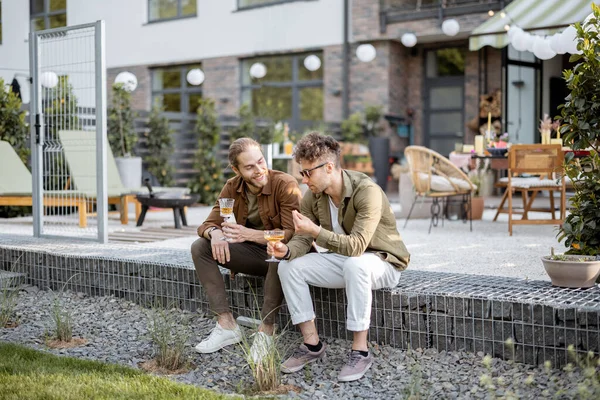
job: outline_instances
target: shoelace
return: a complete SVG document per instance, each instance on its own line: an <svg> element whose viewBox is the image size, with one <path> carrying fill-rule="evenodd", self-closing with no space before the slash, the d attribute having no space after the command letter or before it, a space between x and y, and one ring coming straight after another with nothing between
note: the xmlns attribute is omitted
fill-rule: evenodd
<svg viewBox="0 0 600 400"><path fill-rule="evenodd" d="M350 367L355 367L356 365L363 357L360 353L353 351L351 351L349 357L349 361L348 359L347 365L352 366Z"/></svg>

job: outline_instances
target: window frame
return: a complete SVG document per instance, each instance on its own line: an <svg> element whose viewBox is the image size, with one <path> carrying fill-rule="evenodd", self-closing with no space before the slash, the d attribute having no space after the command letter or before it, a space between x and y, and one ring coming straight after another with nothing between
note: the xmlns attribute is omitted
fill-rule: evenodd
<svg viewBox="0 0 600 400"><path fill-rule="evenodd" d="M202 69L202 63L170 66L162 66L151 68L151 103L153 107L157 97L161 95L161 105L164 106L164 94L180 94L180 111L171 111L165 110L164 113L169 114L194 114L197 110L189 111L189 94L200 94L203 98L203 84L196 86L192 85L188 86L187 77L188 70L192 67ZM177 88L164 88L160 90L156 90L155 87L156 72L160 70L177 69L179 69L180 75L180 86Z"/></svg>
<svg viewBox="0 0 600 400"><path fill-rule="evenodd" d="M2 27L2 0L0 0L0 46L2 43L2 38L3 34Z"/></svg>
<svg viewBox="0 0 600 400"><path fill-rule="evenodd" d="M30 12L30 29L34 27L33 21L34 19L43 18L44 20L44 27L42 30L50 29L50 17L65 14L65 27L68 26L67 5L68 0L65 0L65 9L50 11L50 0L42 0L44 4L43 7L44 8L43 12L37 13L32 13L33 8L31 3L35 0L29 0Z"/></svg>
<svg viewBox="0 0 600 400"><path fill-rule="evenodd" d="M296 2L301 1L307 2L310 1L318 1L316 0L268 0L266 3L262 4L258 4L254 5L244 6L240 4L243 0L236 0L236 4L237 8L238 11L242 11L249 10L283 4Z"/></svg>
<svg viewBox="0 0 600 400"><path fill-rule="evenodd" d="M292 92L292 103L291 118L282 120L281 122L287 122L292 130L299 130L306 127L314 126L315 123L323 122L325 119L325 113L323 107L323 119L319 121L303 120L300 117L300 90L307 88L321 88L323 92L323 96L325 99L324 74L323 70L323 79L299 80L299 63L305 57L312 54L318 54L322 61L321 68L325 69L324 53L320 48L319 50L297 53L270 55L261 55L253 57L240 59L240 104L244 104L244 95L246 91L250 91L264 87L291 88ZM244 85L244 62L253 63L251 61L267 57L290 57L292 61L292 77L290 81L276 81L272 82L266 81L257 84L249 83Z"/></svg>
<svg viewBox="0 0 600 400"><path fill-rule="evenodd" d="M179 20L181 19L196 18L198 14L198 5L197 0L193 0L196 4L196 11L194 14L190 14L182 15L182 0L177 0L177 16L173 17L165 18L152 19L151 16L151 4L150 4L152 0L147 0L147 18L148 24L164 22Z"/></svg>

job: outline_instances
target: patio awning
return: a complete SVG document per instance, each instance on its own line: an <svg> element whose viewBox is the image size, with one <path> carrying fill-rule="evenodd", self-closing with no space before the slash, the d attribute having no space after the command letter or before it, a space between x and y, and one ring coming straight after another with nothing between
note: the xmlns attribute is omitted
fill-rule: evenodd
<svg viewBox="0 0 600 400"><path fill-rule="evenodd" d="M514 24L526 31L533 31L538 34L543 35L553 34L576 22L581 22L592 12L591 7L593 0L515 0L473 31L469 39L469 49L474 52L487 45L497 48L504 48L509 42L504 26ZM506 14L503 19L501 15L502 11Z"/></svg>

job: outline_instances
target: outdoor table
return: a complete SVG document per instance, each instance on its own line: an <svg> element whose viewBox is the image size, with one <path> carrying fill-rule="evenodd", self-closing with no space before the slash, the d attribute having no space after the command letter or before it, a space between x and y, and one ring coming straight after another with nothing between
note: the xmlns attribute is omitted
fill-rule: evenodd
<svg viewBox="0 0 600 400"><path fill-rule="evenodd" d="M142 225L149 207L166 208L172 208L173 212L175 228L180 230L182 225L187 227L187 221L184 208L193 204L199 200L199 195L188 195L181 197L165 197L165 195L161 196L161 192L154 194L142 194L135 196L142 206L142 210L137 222L137 227L143 226Z"/></svg>

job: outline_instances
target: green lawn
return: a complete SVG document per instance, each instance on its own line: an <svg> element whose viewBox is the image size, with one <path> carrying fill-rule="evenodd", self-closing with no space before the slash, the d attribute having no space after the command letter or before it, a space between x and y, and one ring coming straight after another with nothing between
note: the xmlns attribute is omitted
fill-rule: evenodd
<svg viewBox="0 0 600 400"><path fill-rule="evenodd" d="M162 399L184 398L189 399L225 399L233 397L219 394L193 386L175 383L165 378L159 378L131 368L72 358L55 356L17 345L0 343L0 398L6 399Z"/></svg>

